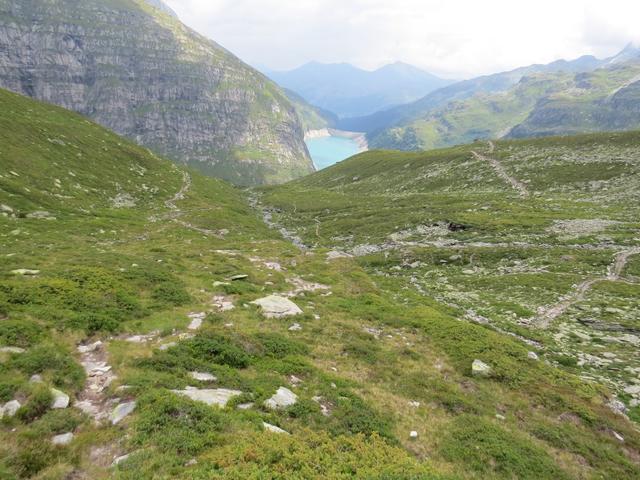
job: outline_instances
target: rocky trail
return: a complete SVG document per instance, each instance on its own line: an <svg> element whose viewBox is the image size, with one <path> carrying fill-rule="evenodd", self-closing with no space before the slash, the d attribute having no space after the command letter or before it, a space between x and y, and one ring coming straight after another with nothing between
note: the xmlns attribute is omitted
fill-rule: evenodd
<svg viewBox="0 0 640 480"><path fill-rule="evenodd" d="M543 309L539 316L532 320L531 324L536 327L545 329L549 327L553 321L564 313L573 305L583 300L592 287L598 283L604 281L620 281L623 272L631 256L640 254L640 247L635 247L620 252L616 254L613 262L609 267L607 275L586 280L575 286L572 292L566 296L557 303Z"/></svg>
<svg viewBox="0 0 640 480"><path fill-rule="evenodd" d="M472 151L473 156L477 159L489 163L495 171L504 181L512 186L523 198L527 198L530 194L525 184L510 175L509 174L501 163L495 158L483 155L475 151ZM495 150L495 146L493 142L489 142L489 146L488 155L492 155Z"/></svg>

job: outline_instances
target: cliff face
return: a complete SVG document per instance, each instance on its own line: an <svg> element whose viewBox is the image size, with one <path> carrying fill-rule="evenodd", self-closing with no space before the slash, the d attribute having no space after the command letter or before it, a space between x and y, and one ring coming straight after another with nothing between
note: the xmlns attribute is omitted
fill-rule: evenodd
<svg viewBox="0 0 640 480"><path fill-rule="evenodd" d="M175 160L241 185L284 182L310 172L314 169L303 139L304 132L293 107L281 90L264 76L249 67L220 46L189 29L173 16L142 0L0 0L0 86L85 114L105 126Z"/></svg>

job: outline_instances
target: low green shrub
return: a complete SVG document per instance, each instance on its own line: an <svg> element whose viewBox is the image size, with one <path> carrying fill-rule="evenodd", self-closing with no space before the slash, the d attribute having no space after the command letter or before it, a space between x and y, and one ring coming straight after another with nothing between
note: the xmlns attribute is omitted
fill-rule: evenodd
<svg viewBox="0 0 640 480"><path fill-rule="evenodd" d="M27 348L37 343L43 338L45 331L40 325L35 322L24 319L19 320L13 319L0 322L0 345L14 346L18 347Z"/></svg>

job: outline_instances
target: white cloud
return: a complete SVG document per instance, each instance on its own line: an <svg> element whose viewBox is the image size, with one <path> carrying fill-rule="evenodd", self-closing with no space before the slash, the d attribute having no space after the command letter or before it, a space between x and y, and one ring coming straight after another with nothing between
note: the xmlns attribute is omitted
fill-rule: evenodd
<svg viewBox="0 0 640 480"><path fill-rule="evenodd" d="M640 16L640 3L629 0L538 0L534 2L506 0L170 0L165 0L188 25L215 40L251 64L283 69L291 68L311 60L326 62L348 62L366 68L374 68L393 61L404 61L438 73L461 78L508 69L527 64L552 61L559 58L573 58L586 54L601 56L612 55L630 41L640 41L637 20Z"/></svg>

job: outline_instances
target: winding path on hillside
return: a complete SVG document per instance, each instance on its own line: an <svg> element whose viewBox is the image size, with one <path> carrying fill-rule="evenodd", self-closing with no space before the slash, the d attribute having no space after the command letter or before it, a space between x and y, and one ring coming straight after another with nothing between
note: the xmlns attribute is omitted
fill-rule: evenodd
<svg viewBox="0 0 640 480"><path fill-rule="evenodd" d="M191 188L192 184L192 180L190 174L183 170L183 181L180 190L170 199L165 202L165 206L171 210L171 211L166 218L175 221L184 227L202 234L206 236L210 236L218 238L224 238L224 233L220 231L215 231L196 226L181 219L184 213L177 205L177 202L184 199Z"/></svg>
<svg viewBox="0 0 640 480"><path fill-rule="evenodd" d="M605 281L620 281L623 272L631 256L640 254L640 247L635 247L619 252L615 255L613 263L609 266L607 275L586 280L575 286L572 292L563 298L556 304L546 307L538 317L534 318L532 325L544 329L548 328L553 321L567 311L573 305L583 300L588 292L598 283Z"/></svg>
<svg viewBox="0 0 640 480"><path fill-rule="evenodd" d="M511 185L520 195L521 197L526 198L529 196L529 192L525 184L521 182L509 174L499 160L495 159L495 158L483 155L475 151L472 151L473 156L477 159L489 163L497 174L507 183ZM489 147L488 155L492 155L495 150L495 146L493 142L489 141L488 143Z"/></svg>

